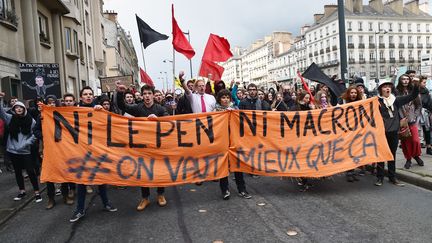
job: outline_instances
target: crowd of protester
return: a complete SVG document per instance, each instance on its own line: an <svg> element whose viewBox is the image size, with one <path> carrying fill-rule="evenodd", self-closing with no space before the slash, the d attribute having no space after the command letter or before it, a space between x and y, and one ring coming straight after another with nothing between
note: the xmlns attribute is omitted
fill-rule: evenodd
<svg viewBox="0 0 432 243"><path fill-rule="evenodd" d="M105 110L129 117L157 117L181 114L234 110L301 111L317 109L326 109L339 105L366 99L371 96L361 79L355 80L340 97L336 97L324 84L310 85L308 92L299 87L286 84L271 83L272 87L266 90L252 83L245 87L239 82L232 81L228 87L223 81L185 80L183 71L178 76L183 88L183 93L157 90L153 87L145 85L138 91L117 82L116 90L96 97L91 87L82 87L78 99L72 94L66 94L60 99L52 95L32 101L26 105L13 96L6 105L3 100L5 94L0 92L1 103L0 108L0 125L4 151L4 163L6 171L14 172L19 191L14 200L18 201L26 197L25 181L24 177L28 177L33 187L35 202L41 202L38 178L42 161L43 143L40 111L43 103L48 106L61 106L92 107L97 110ZM375 92L379 98L381 114L384 122L386 138L391 151L394 157L399 144L406 159L405 168L410 169L413 159L420 167L425 165L421 158L422 146L426 148L426 153L432 155L431 135L432 99L426 85L427 77L416 76L415 72L410 71L399 77L397 87L390 81L380 82ZM94 190L91 186L62 183L56 191L56 184L47 182L48 203L45 209L52 209L56 206L55 195L62 195L64 204L71 205L77 203L70 221L75 222L85 215L85 197ZM345 173L348 182L355 182L368 170L377 176L375 186L382 186L384 176L384 162L352 170ZM252 197L247 190L243 173L235 171L234 176L239 196L248 199ZM105 211L112 212L118 211L108 199L106 184L97 187ZM141 198L136 209L141 212L149 205L150 188L142 187ZM387 161L389 181L398 186L404 185L396 179L395 161ZM225 201L230 198L229 181L227 177L219 180L222 197ZM167 203L164 194L164 188L157 189L157 204L164 207ZM301 191L305 191L312 186L311 181L302 177L297 182ZM402 121L406 122L406 129L402 135Z"/></svg>

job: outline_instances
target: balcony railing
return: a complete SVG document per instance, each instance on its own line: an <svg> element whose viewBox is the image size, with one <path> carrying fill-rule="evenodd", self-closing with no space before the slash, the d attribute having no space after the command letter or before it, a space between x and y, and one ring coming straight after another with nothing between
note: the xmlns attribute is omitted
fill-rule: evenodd
<svg viewBox="0 0 432 243"><path fill-rule="evenodd" d="M381 63L386 63L386 59L384 58L382 58L378 61Z"/></svg>
<svg viewBox="0 0 432 243"><path fill-rule="evenodd" d="M408 62L410 63L414 63L414 58L409 58Z"/></svg>
<svg viewBox="0 0 432 243"><path fill-rule="evenodd" d="M390 58L390 63L396 63L396 59L394 58Z"/></svg>
<svg viewBox="0 0 432 243"><path fill-rule="evenodd" d="M375 48L375 44L373 43L369 43L369 48Z"/></svg>
<svg viewBox="0 0 432 243"><path fill-rule="evenodd" d="M389 48L395 48L395 44L394 43L390 43L389 46Z"/></svg>
<svg viewBox="0 0 432 243"><path fill-rule="evenodd" d="M321 49L320 52L320 54L324 54L324 49Z"/></svg>
<svg viewBox="0 0 432 243"><path fill-rule="evenodd" d="M352 43L348 43L348 48L353 49L354 48L354 44Z"/></svg>
<svg viewBox="0 0 432 243"><path fill-rule="evenodd" d="M360 64L365 64L366 62L365 58L360 58L359 61Z"/></svg>
<svg viewBox="0 0 432 243"><path fill-rule="evenodd" d="M355 64L355 59L351 58L349 58L349 64Z"/></svg>
<svg viewBox="0 0 432 243"><path fill-rule="evenodd" d="M414 48L414 44L408 44L408 48Z"/></svg>
<svg viewBox="0 0 432 243"><path fill-rule="evenodd" d="M404 61L405 63L405 58L403 57L399 57L399 62L403 63Z"/></svg>
<svg viewBox="0 0 432 243"><path fill-rule="evenodd" d="M365 44L363 43L359 43L359 44L358 48L363 49L365 48Z"/></svg>
<svg viewBox="0 0 432 243"><path fill-rule="evenodd" d="M399 44L398 47L400 48L404 48L406 46L403 44Z"/></svg>
<svg viewBox="0 0 432 243"><path fill-rule="evenodd" d="M327 53L331 51L331 48L329 47L327 47L326 50Z"/></svg>
<svg viewBox="0 0 432 243"><path fill-rule="evenodd" d="M337 50L337 46L335 44L332 48L333 51L336 51Z"/></svg>
<svg viewBox="0 0 432 243"><path fill-rule="evenodd" d="M417 48L423 48L423 44L417 44Z"/></svg>
<svg viewBox="0 0 432 243"><path fill-rule="evenodd" d="M379 46L379 48L385 48L385 44L384 43L380 43Z"/></svg>

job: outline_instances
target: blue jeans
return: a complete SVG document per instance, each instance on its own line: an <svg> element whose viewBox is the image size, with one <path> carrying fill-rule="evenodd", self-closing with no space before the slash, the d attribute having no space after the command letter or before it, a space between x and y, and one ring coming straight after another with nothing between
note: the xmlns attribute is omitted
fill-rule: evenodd
<svg viewBox="0 0 432 243"><path fill-rule="evenodd" d="M86 187L86 185L78 184L77 185L77 206L76 211L83 213L84 213L85 207L85 200L87 192ZM107 195L107 190L106 185L99 185L98 188L99 194L100 196L104 207L109 204L109 201Z"/></svg>

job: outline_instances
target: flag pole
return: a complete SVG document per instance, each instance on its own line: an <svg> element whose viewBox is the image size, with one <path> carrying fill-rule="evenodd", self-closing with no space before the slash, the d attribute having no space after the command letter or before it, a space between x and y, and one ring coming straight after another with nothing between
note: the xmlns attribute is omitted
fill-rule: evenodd
<svg viewBox="0 0 432 243"><path fill-rule="evenodd" d="M189 60L190 64L190 76L192 80L193 78L192 63L192 58ZM184 34L188 35L188 40L190 44L190 30L187 31L189 32L184 32Z"/></svg>
<svg viewBox="0 0 432 243"><path fill-rule="evenodd" d="M174 101L175 101L175 81L176 77L175 68L175 50L173 46L173 63L172 61L173 68L172 66L173 74L173 82L172 86L173 90L172 89ZM175 109L173 109L173 115L175 115Z"/></svg>
<svg viewBox="0 0 432 243"><path fill-rule="evenodd" d="M146 68L146 64L145 60L144 51L143 43L141 41L141 45L142 55L143 61L144 71L147 72Z"/></svg>

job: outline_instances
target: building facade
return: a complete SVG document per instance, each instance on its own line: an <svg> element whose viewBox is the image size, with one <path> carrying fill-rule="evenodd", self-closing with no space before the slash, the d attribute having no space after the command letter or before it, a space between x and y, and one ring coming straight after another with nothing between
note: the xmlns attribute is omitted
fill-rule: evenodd
<svg viewBox="0 0 432 243"><path fill-rule="evenodd" d="M105 36L105 18L103 14L103 0L90 1L86 0L0 0L0 70L1 88L6 94L6 98L13 96L22 97L21 82L26 80L21 80L19 67L19 63L59 63L61 93L71 93L78 95L79 90L85 86L90 86L95 90L96 94L100 94L100 85L99 78L107 76L106 67L110 65L107 61L107 42ZM136 70L139 66L132 59L137 60L130 38L125 43L128 54L131 58L123 66L124 71L127 65L132 66Z"/></svg>
<svg viewBox="0 0 432 243"><path fill-rule="evenodd" d="M409 69L420 71L421 56L429 53L432 46L432 17L429 13L428 1L420 4L418 0L412 0L405 3L401 0L392 0L385 3L381 0L370 0L368 5L364 5L362 0L345 0L346 38L347 45L348 73L350 77L362 77L367 80L383 79L393 75L397 67L405 66ZM256 41L241 57L239 61L237 56L235 62L240 62L241 70L241 75L239 79L245 82L252 82L261 85L270 81L291 82L296 79L297 71L304 72L308 66L314 62L329 76L340 74L340 53L337 5L324 5L324 13L314 14L314 24L301 27L299 36L294 39L292 46L277 53L270 51L275 42L267 39ZM226 64L231 65L229 60Z"/></svg>

